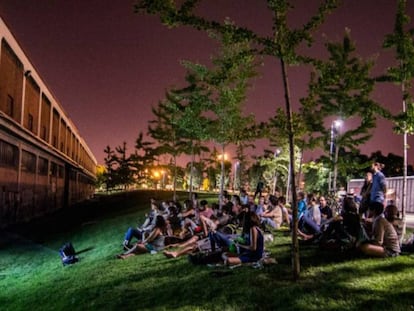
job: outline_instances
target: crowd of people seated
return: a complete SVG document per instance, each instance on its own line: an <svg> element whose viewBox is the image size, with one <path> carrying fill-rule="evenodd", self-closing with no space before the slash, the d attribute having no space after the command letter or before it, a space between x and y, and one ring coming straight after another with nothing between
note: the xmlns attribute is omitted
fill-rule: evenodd
<svg viewBox="0 0 414 311"><path fill-rule="evenodd" d="M256 262L264 258L265 250L265 234L284 227L287 231L292 230L292 211L284 196L265 195L257 191L253 196L243 189L239 195L231 195L225 192L220 202L211 204L205 200L199 200L196 193L192 193L192 198L184 201L182 206L178 201L157 202L153 197L150 201L150 210L141 226L128 228L123 242L124 252L117 256L123 259L136 254L153 253L162 251L166 258L174 258L198 252L221 252L223 264L236 265L243 263ZM386 188L380 165L375 163L372 173L368 174L360 195L349 195L331 198L331 202L323 195L299 192L297 205L298 211L298 237L305 242L326 249L341 251L352 249L369 256L382 257L394 257L401 253L402 227L397 207L392 204L385 205L385 194ZM330 206L333 202L336 207L333 211Z"/></svg>

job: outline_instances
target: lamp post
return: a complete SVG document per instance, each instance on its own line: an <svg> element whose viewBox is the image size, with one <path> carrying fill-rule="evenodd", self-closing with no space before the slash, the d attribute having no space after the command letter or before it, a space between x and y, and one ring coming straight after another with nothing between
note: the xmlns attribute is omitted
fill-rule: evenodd
<svg viewBox="0 0 414 311"><path fill-rule="evenodd" d="M334 120L331 124L330 137L330 160L333 165L333 173L331 168L329 175L329 183L328 187L329 193L336 192L337 169L337 165L339 150L337 141L338 133L339 130L343 123L344 122L340 119L336 119L338 120Z"/></svg>
<svg viewBox="0 0 414 311"><path fill-rule="evenodd" d="M239 186L238 181L238 173L240 172L238 172L240 164L239 160L238 162L237 160L234 166L234 177L233 184L234 182L233 189L234 193L237 189L238 191Z"/></svg>
<svg viewBox="0 0 414 311"><path fill-rule="evenodd" d="M277 163L275 163L274 179L273 190L273 195L275 195L277 186L277 181L278 177L277 170ZM276 149L274 155L275 162L276 162L276 158L278 157L281 152L281 149L277 148Z"/></svg>
<svg viewBox="0 0 414 311"><path fill-rule="evenodd" d="M220 184L219 201L219 205L220 211L222 208L222 202L224 190L224 186L225 178L224 174L225 168L225 164L224 164L228 157L226 153L224 151L224 145L222 145L222 153L218 155L218 160L220 160L221 166Z"/></svg>

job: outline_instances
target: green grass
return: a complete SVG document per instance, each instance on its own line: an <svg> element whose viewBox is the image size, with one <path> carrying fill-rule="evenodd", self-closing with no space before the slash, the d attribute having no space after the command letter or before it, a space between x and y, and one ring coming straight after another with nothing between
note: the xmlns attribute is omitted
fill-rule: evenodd
<svg viewBox="0 0 414 311"><path fill-rule="evenodd" d="M296 283L292 281L290 250L290 237L280 232L276 233L275 241L266 247L278 261L278 265L271 265L259 270L247 266L232 270L225 268L228 273L219 277L211 273L220 268L190 265L185 257L167 260L162 254L135 256L126 260L115 259L115 255L121 251L121 244L125 230L143 219L143 214L148 211L148 200L150 196L171 197L171 193L133 192L101 197L98 201L80 205L26 225L11 228L8 232L1 232L0 243L0 310L236 310L414 310L414 257L407 255L389 259L371 259L355 254L340 254L318 250L313 246L301 246L301 278ZM65 241L72 241L79 254L80 262L63 268L57 251Z"/></svg>

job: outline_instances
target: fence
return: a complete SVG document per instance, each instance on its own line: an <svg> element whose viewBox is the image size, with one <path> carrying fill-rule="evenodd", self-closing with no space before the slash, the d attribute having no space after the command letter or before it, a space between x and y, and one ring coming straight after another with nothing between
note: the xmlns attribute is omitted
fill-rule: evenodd
<svg viewBox="0 0 414 311"><path fill-rule="evenodd" d="M403 177L386 177L387 185L387 191L386 198L387 202L394 201L400 211L402 203L403 183ZM414 176L408 176L407 179L407 201L406 212L414 213ZM348 182L347 192L352 192L357 195L360 193L362 186L364 182L364 179L353 179Z"/></svg>

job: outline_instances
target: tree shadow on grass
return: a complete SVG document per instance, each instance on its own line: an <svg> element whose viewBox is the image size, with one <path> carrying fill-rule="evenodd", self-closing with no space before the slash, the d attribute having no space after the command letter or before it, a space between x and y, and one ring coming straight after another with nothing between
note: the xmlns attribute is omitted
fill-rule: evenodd
<svg viewBox="0 0 414 311"><path fill-rule="evenodd" d="M76 251L76 255L78 255L92 250L96 247L91 246L93 247L88 247L83 249L79 251Z"/></svg>

